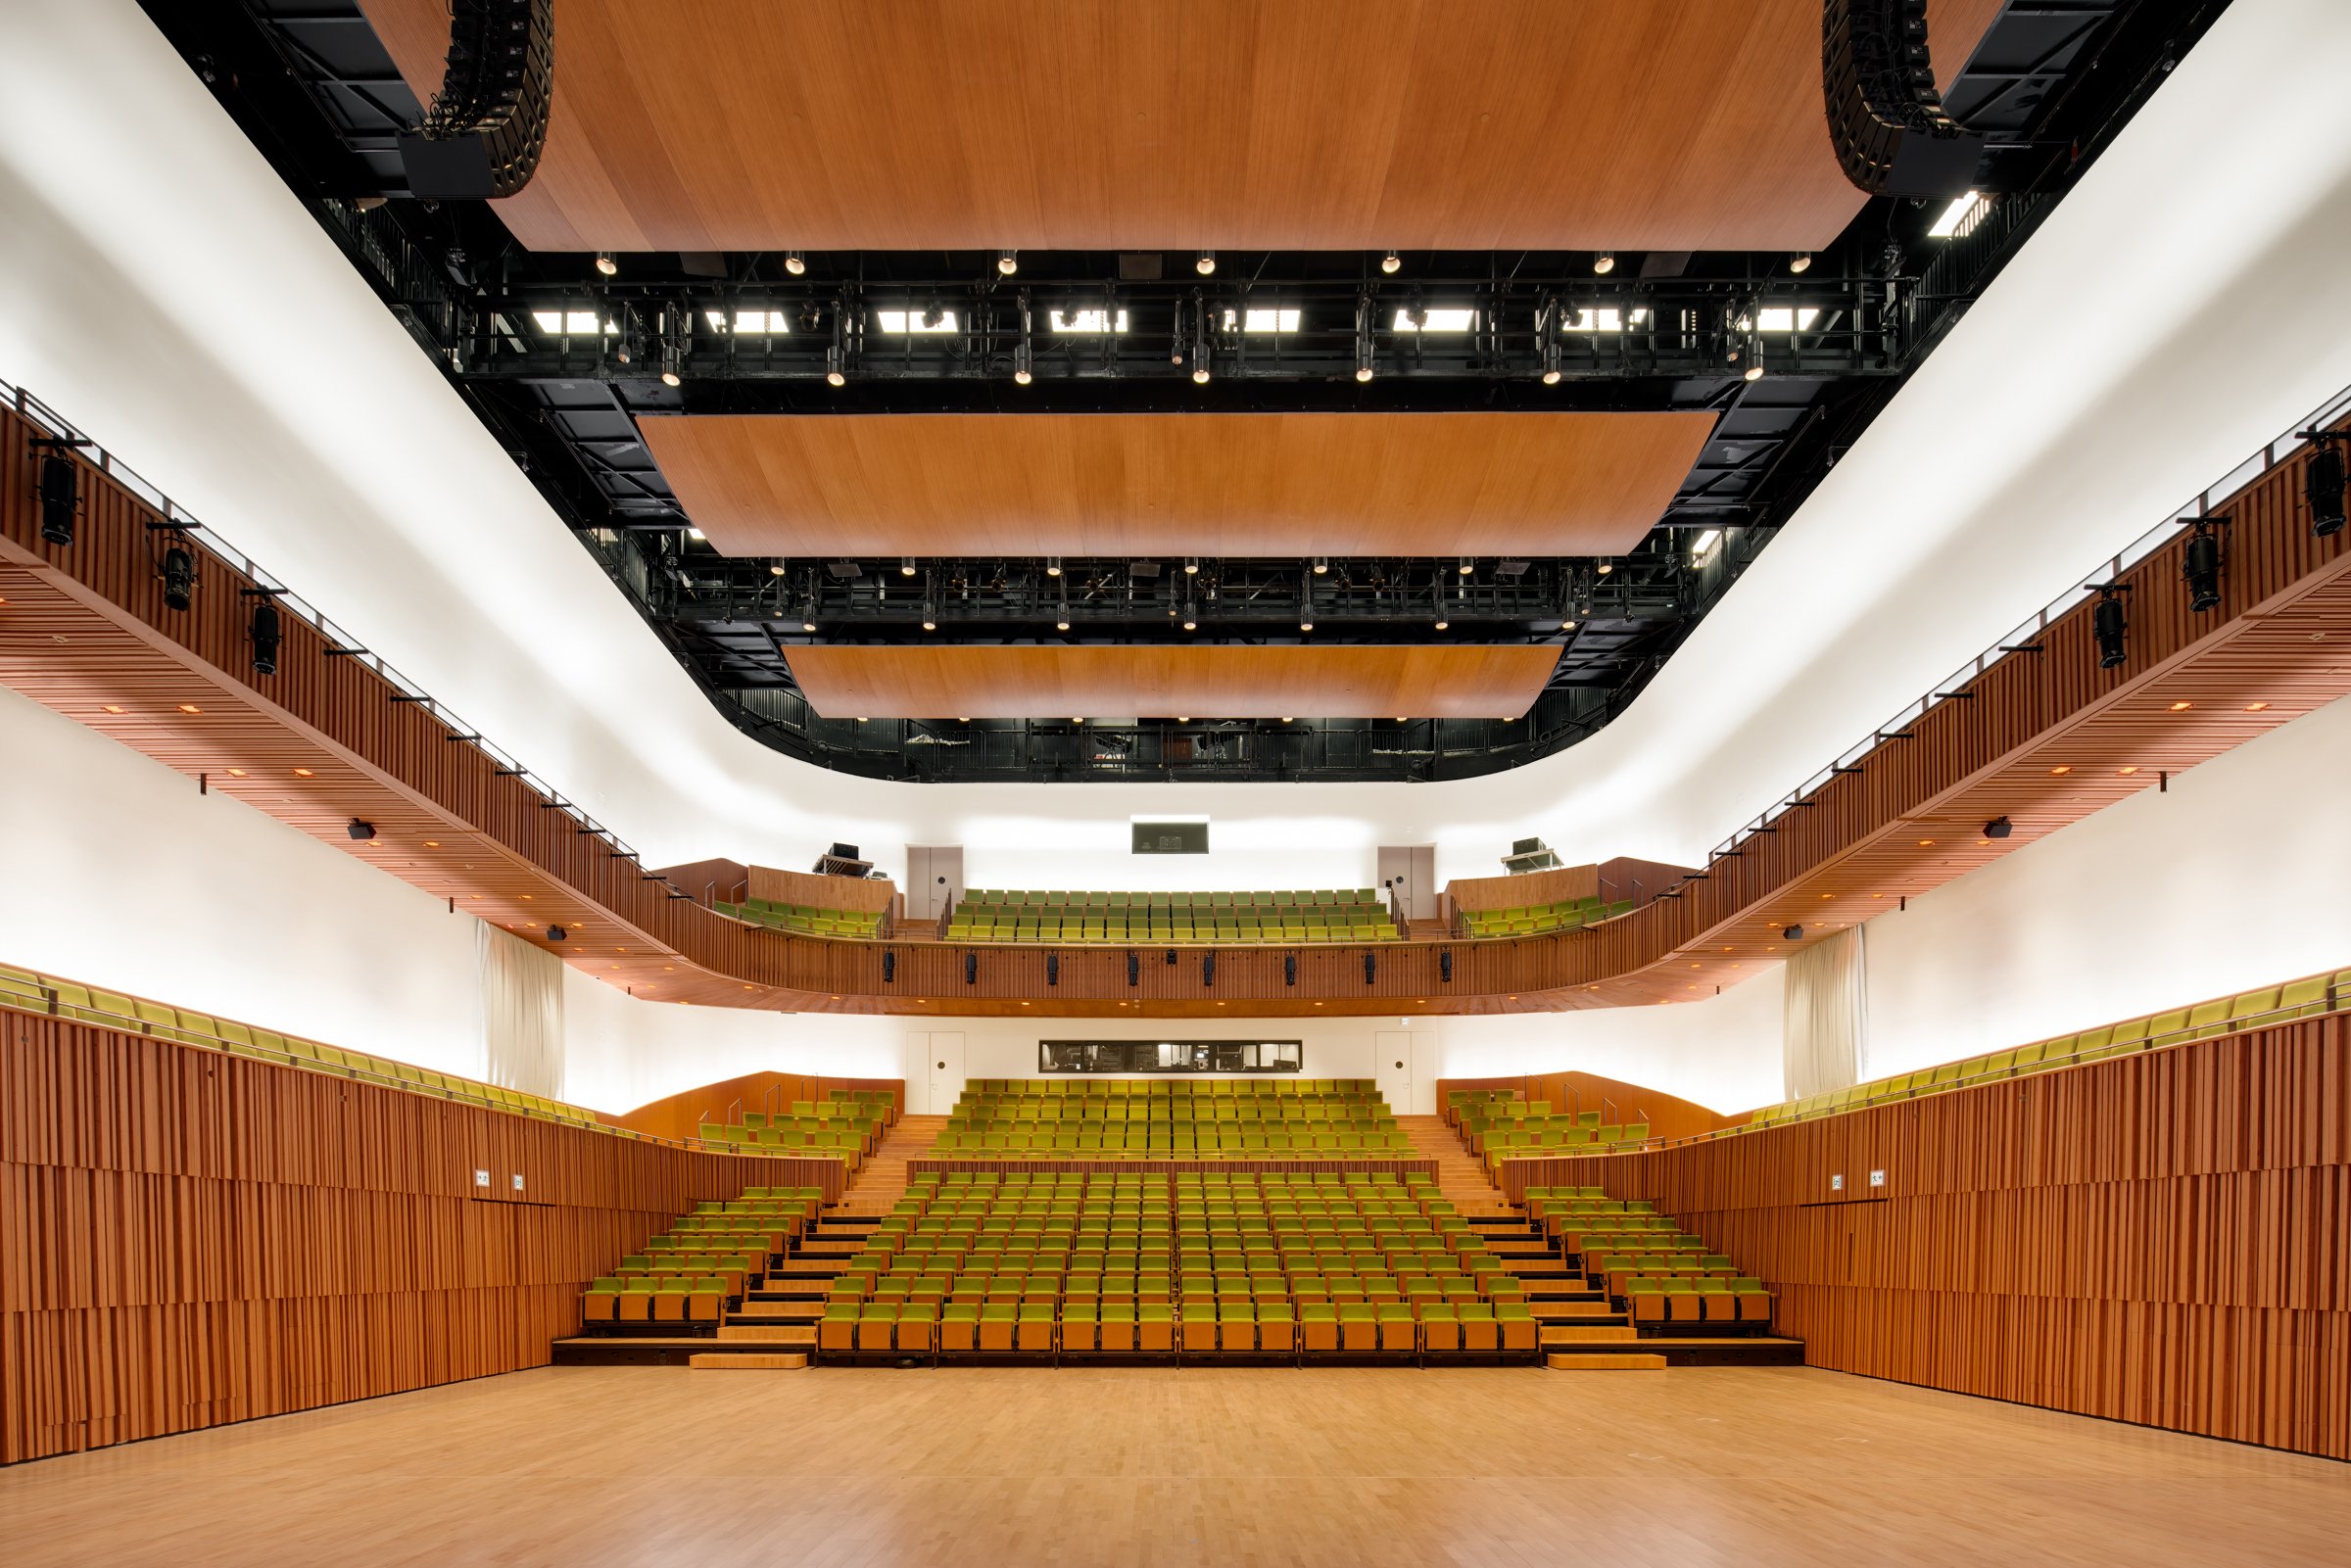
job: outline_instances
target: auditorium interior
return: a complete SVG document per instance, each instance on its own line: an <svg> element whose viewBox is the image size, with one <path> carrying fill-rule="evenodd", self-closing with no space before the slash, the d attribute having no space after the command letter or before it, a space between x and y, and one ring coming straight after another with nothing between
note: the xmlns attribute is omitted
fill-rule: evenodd
<svg viewBox="0 0 2351 1568"><path fill-rule="evenodd" d="M0 1550L11 1564L1105 1565L2341 1563L2351 1516L2351 5L2298 0L0 0Z"/></svg>

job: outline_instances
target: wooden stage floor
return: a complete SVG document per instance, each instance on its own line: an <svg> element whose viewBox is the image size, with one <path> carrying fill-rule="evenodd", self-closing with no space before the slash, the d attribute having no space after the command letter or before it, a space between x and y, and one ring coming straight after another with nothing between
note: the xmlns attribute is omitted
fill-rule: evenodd
<svg viewBox="0 0 2351 1568"><path fill-rule="evenodd" d="M1794 1367L1607 1373L1499 1369L819 1369L795 1372L574 1367L537 1370L0 1470L0 1541L11 1568L316 1564L688 1565L1329 1565L1773 1564L2336 1564L2351 1530L2351 1466Z"/></svg>

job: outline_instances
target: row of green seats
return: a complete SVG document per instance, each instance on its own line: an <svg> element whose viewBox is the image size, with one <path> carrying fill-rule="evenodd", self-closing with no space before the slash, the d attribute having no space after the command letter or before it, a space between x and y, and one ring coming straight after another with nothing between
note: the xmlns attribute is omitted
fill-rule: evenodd
<svg viewBox="0 0 2351 1568"><path fill-rule="evenodd" d="M1375 889L1295 890L1105 892L969 889L958 899L956 909L1064 911L1154 910L1271 910L1385 907L1380 893Z"/></svg>
<svg viewBox="0 0 2351 1568"><path fill-rule="evenodd" d="M1740 1130L1751 1130L1945 1090L2090 1062L2337 1011L2351 1004L2351 970L2342 970L2062 1037L1820 1094L1759 1110Z"/></svg>
<svg viewBox="0 0 2351 1568"><path fill-rule="evenodd" d="M1040 1099L1141 1096L1178 1098L1338 1097L1367 1100L1380 1099L1376 1080L1318 1078L1279 1075L1263 1078L1192 1077L1107 1078L1077 1076L968 1079L964 1093Z"/></svg>
<svg viewBox="0 0 2351 1568"><path fill-rule="evenodd" d="M989 942L1129 945L1189 944L1256 945L1388 942L1402 939L1393 923L1385 919L1346 922L1273 922L1207 921L1184 923L1031 920L993 922L958 916L948 927L944 938L952 942Z"/></svg>
<svg viewBox="0 0 2351 1568"><path fill-rule="evenodd" d="M292 1068L327 1072L541 1119L559 1120L592 1130L631 1137L638 1135L600 1120L589 1110L547 1098L261 1028L19 969L0 967L0 1008L72 1019Z"/></svg>

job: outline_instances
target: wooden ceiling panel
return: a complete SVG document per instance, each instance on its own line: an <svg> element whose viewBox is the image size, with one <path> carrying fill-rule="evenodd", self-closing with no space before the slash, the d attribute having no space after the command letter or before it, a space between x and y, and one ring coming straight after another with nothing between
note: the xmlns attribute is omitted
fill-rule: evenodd
<svg viewBox="0 0 2351 1568"><path fill-rule="evenodd" d="M1518 717L1533 703L1557 665L1557 646L1224 646L935 647L812 646L792 649L790 668L809 701L826 717L936 719L1175 716L1208 718Z"/></svg>
<svg viewBox="0 0 2351 1568"><path fill-rule="evenodd" d="M686 512L719 549L736 556L947 555L969 553L1101 555L1522 554L1540 556L1623 554L1653 527L1690 471L1715 423L1711 412L1578 412L1371 413L711 415L642 417L642 434Z"/></svg>
<svg viewBox="0 0 2351 1568"><path fill-rule="evenodd" d="M543 251L1032 248L1816 250L1834 240L1864 201L1839 171L1822 112L1818 0L557 0L554 100L546 154L531 186L498 206L521 242ZM420 96L437 86L448 39L447 0L363 0L363 9ZM1929 14L1940 73L1947 79L1997 13L2000 0L1933 0Z"/></svg>

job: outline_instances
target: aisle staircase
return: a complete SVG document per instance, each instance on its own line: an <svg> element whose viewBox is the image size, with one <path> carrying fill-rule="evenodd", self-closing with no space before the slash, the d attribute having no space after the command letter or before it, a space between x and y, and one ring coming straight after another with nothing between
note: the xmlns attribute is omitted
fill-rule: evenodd
<svg viewBox="0 0 2351 1568"><path fill-rule="evenodd" d="M1540 1348L1548 1354L1607 1357L1632 1353L1659 1355L1669 1364L1800 1365L1803 1359L1800 1340L1751 1334L1708 1336L1643 1334L1607 1292L1607 1280L1586 1276L1582 1258L1568 1256L1561 1241L1518 1209L1510 1205L1456 1128L1439 1116L1400 1117L1419 1152L1437 1161L1439 1184L1460 1212L1487 1237L1489 1248L1521 1282L1532 1314L1537 1321Z"/></svg>
<svg viewBox="0 0 2351 1568"><path fill-rule="evenodd" d="M822 1213L815 1224L771 1266L762 1284L748 1290L741 1307L731 1310L713 1338L583 1337L558 1340L553 1347L554 1364L686 1364L689 1355L721 1354L757 1354L814 1352L827 1289L848 1256L852 1257L908 1187L909 1163L931 1150L946 1121L944 1116L898 1117L850 1180L841 1201Z"/></svg>

